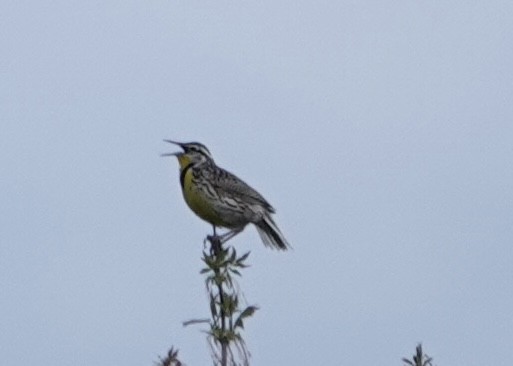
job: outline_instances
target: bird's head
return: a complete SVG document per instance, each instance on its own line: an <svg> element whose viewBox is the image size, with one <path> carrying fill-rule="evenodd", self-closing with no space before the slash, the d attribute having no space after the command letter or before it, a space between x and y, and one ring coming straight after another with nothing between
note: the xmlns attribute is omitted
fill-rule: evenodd
<svg viewBox="0 0 513 366"><path fill-rule="evenodd" d="M179 146L184 150L179 152L161 154L161 156L176 156L178 160L181 169L185 168L188 164L198 165L208 161L213 161L213 157L205 145L197 142L182 143L174 141L168 140L163 141L174 144Z"/></svg>

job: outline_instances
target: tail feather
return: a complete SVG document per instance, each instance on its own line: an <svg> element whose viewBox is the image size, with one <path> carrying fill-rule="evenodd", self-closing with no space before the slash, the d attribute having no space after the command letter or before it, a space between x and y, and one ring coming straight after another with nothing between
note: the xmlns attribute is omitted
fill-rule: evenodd
<svg viewBox="0 0 513 366"><path fill-rule="evenodd" d="M276 224L267 213L260 222L256 223L256 227L259 235L263 242L265 246L280 250L287 250L290 246L285 238L279 229Z"/></svg>

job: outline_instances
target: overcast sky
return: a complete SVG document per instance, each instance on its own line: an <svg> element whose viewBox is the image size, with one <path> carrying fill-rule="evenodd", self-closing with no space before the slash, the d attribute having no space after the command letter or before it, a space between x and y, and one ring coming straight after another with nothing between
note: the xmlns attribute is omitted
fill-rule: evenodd
<svg viewBox="0 0 513 366"><path fill-rule="evenodd" d="M210 315L200 263L202 241L211 229L188 209L181 196L176 160L158 155L176 149L161 139L204 142L219 163L260 191L277 209L276 221L295 250L281 253L264 248L252 226L231 242L240 252L251 250L250 264L241 282L247 301L262 308L244 325L253 365L401 365L400 357L411 356L418 341L439 366L511 365L513 330L513 2L496 0L368 1L147 1L3 0L0 4L0 352L1 365L102 366L150 365L173 344L189 366L209 364L210 356L201 326L182 328L181 321Z"/></svg>

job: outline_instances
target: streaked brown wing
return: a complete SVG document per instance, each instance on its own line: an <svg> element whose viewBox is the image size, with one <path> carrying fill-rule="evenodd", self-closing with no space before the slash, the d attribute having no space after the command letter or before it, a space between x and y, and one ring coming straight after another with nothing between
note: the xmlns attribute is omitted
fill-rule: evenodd
<svg viewBox="0 0 513 366"><path fill-rule="evenodd" d="M274 208L267 202L263 196L235 175L221 168L217 167L213 172L213 177L208 181L212 182L214 188L219 195L226 195L231 196L252 204L260 204L267 210L272 213L275 212Z"/></svg>

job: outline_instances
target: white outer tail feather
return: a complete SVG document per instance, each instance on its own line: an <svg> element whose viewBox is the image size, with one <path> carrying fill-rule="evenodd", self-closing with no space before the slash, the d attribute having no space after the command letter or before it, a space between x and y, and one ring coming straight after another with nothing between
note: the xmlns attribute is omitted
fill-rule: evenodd
<svg viewBox="0 0 513 366"><path fill-rule="evenodd" d="M285 238L279 229L276 224L272 219L269 214L265 214L261 221L258 223L256 225L257 230L260 237L265 246L280 250L287 250L290 246Z"/></svg>

